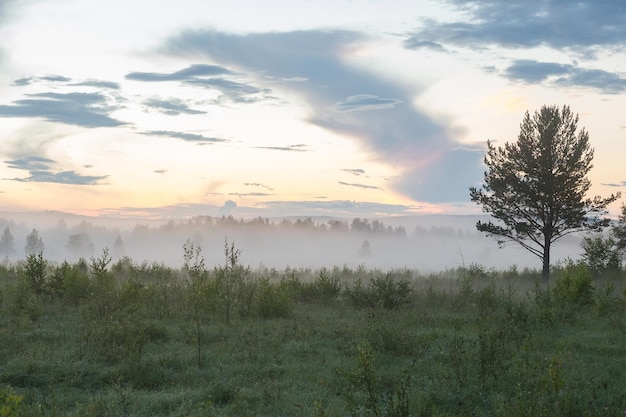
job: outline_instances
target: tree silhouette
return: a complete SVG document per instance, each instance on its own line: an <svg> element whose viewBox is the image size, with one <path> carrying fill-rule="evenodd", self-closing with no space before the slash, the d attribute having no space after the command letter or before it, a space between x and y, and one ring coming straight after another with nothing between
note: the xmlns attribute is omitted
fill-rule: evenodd
<svg viewBox="0 0 626 417"><path fill-rule="evenodd" d="M8 226L4 230L4 231L0 240L0 253L5 254L3 255L8 255L14 252L14 238Z"/></svg>
<svg viewBox="0 0 626 417"><path fill-rule="evenodd" d="M25 248L25 253L28 257L28 255L33 255L44 252L44 244L36 229L33 229L31 233L27 236Z"/></svg>
<svg viewBox="0 0 626 417"><path fill-rule="evenodd" d="M568 106L544 106L532 116L526 111L517 141L497 148L488 141L488 152L484 159L488 169L484 175L484 184L482 188L470 187L471 201L483 206L483 211L491 214L498 222L476 223L477 230L497 238L500 246L508 242L515 242L541 259L543 264L542 275L545 281L549 278L551 244L566 235L581 230L598 230L608 225L609 220L600 216L607 214L606 207L620 197L619 193L606 198L596 197L590 199L585 197L591 185L587 175L592 166L593 150L590 146L588 133L584 128L577 131L578 115L574 115Z"/></svg>

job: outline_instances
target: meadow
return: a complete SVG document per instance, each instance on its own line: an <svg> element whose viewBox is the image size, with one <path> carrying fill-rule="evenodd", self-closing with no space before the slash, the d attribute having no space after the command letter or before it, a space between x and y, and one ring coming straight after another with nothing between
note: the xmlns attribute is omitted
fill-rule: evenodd
<svg viewBox="0 0 626 417"><path fill-rule="evenodd" d="M410 269L384 270L342 267L311 269L248 268L234 244L225 243L223 264L206 266L200 247L188 242L184 247L184 264L179 268L123 258L113 262L106 248L100 256L72 263L47 261L41 253L29 255L24 261L0 264L0 416L551 416L623 416L626 412L626 309L624 298L624 271L597 277L585 264L571 261L554 267L550 281L545 284L537 270L495 270L473 264L426 275Z"/></svg>

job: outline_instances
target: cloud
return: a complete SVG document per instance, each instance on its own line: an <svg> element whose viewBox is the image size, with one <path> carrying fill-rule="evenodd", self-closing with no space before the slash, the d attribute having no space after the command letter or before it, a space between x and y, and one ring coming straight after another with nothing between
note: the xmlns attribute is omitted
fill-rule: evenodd
<svg viewBox="0 0 626 417"><path fill-rule="evenodd" d="M133 72L126 75L125 78L131 80L147 82L180 81L184 81L194 79L197 77L201 77L221 75L234 74L228 69L220 66L201 64L195 64L181 70L171 73L143 72Z"/></svg>
<svg viewBox="0 0 626 417"><path fill-rule="evenodd" d="M251 103L272 98L268 95L272 91L269 89L260 89L251 85L219 78L212 78L208 79L192 79L185 82L186 84L200 86L217 90L221 92L224 97L234 102L241 103Z"/></svg>
<svg viewBox="0 0 626 417"><path fill-rule="evenodd" d="M551 76L567 74L572 69L571 65L544 62L540 62L533 60L517 60L506 69L504 75L508 78L516 80L520 80L531 83L539 82L544 80Z"/></svg>
<svg viewBox="0 0 626 417"><path fill-rule="evenodd" d="M441 52L447 52L447 50L439 43L431 41L421 39L417 37L412 36L403 41L404 47L408 49L428 49Z"/></svg>
<svg viewBox="0 0 626 417"><path fill-rule="evenodd" d="M237 207L237 203L232 200L228 200L226 201L225 201L223 206L219 209L219 214L222 215L227 216L231 214Z"/></svg>
<svg viewBox="0 0 626 417"><path fill-rule="evenodd" d="M458 148L436 155L437 164L429 164L427 170L417 169L410 169L401 176L392 180L392 186L402 193L410 195L427 195L430 203L449 203L469 200L469 187L473 186L482 180L484 151L483 149L470 150L462 148ZM481 175L477 176L478 171Z"/></svg>
<svg viewBox="0 0 626 417"><path fill-rule="evenodd" d="M623 78L616 74L596 69L586 69L567 64L562 64L547 62L541 62L533 60L517 60L504 71L504 76L510 79L522 81L529 83L536 83L549 80L556 85L568 87L582 87L595 89L603 93L612 94L620 93L626 90L626 78Z"/></svg>
<svg viewBox="0 0 626 417"><path fill-rule="evenodd" d="M5 178L5 180L10 180L22 182L32 182L55 183L79 185L95 185L109 176L87 176L81 175L73 171L65 171L53 172L49 166L57 161L38 156L31 156L27 157L5 161L9 168L27 171L29 172L29 176L25 178Z"/></svg>
<svg viewBox="0 0 626 417"><path fill-rule="evenodd" d="M159 174L164 174L168 172L168 170L164 169L158 169L160 170L155 170L152 172Z"/></svg>
<svg viewBox="0 0 626 417"><path fill-rule="evenodd" d="M150 136L161 136L186 140L184 141L195 142L201 144L205 144L221 142L228 142L228 140L226 139L212 137L208 137L198 134L187 133L181 132L157 130L159 131L150 131L142 132L142 134Z"/></svg>
<svg viewBox="0 0 626 417"><path fill-rule="evenodd" d="M89 79L69 85L74 86L83 86L100 88L117 90L121 89L119 83L107 81L91 79Z"/></svg>
<svg viewBox="0 0 626 417"><path fill-rule="evenodd" d="M306 148L307 144L294 144L296 145L291 145L283 147L277 146L264 146L254 147L257 149L275 150L282 151L305 152L309 151Z"/></svg>
<svg viewBox="0 0 626 417"><path fill-rule="evenodd" d="M164 99L154 98L150 98L143 101L143 104L158 111L167 115L175 116L181 114L189 114L193 115L198 114L206 114L206 112L190 108L185 102L179 99L174 98Z"/></svg>
<svg viewBox="0 0 626 417"><path fill-rule="evenodd" d="M593 48L600 47L612 48L622 44L626 36L626 9L621 1L609 0L583 0L579 1L561 0L550 1L540 0L509 0L505 1L483 0L468 1L464 0L446 0L470 17L464 21L440 22L430 20L424 21L423 28L409 37L445 45L450 44L470 47L496 45L507 47L529 47L546 46L556 49L584 50L591 53Z"/></svg>
<svg viewBox="0 0 626 417"><path fill-rule="evenodd" d="M616 74L596 69L575 69L568 75L555 80L556 84L569 87L573 87L580 86L594 89L607 94L618 94L624 92L626 89L626 78L623 78Z"/></svg>
<svg viewBox="0 0 626 417"><path fill-rule="evenodd" d="M267 89L261 89L249 84L224 78L226 76L232 76L239 75L223 66L200 64L196 64L172 73L142 72L135 72L127 74L126 78L131 80L149 82L178 81L188 85L204 87L219 91L222 95L218 101L226 99L238 103L250 103L272 98L268 96L271 90Z"/></svg>
<svg viewBox="0 0 626 417"><path fill-rule="evenodd" d="M13 105L0 105L0 117L35 117L50 121L91 128L120 126L125 123L110 117L107 113L116 110L117 106L110 103L108 98L104 95L99 93L58 93L50 92L46 93L28 94L26 99L15 100Z"/></svg>
<svg viewBox="0 0 626 417"><path fill-rule="evenodd" d="M302 82L282 82L281 88L293 91L305 99L310 110L308 122L339 134L345 134L356 140L380 161L392 164L412 178L428 178L436 184L432 188L412 187L399 180L393 183L394 187L417 201L428 201L431 193L439 194L438 189L461 189L458 185L468 179L473 183L482 179L482 168L472 153L457 153L456 161L446 156L456 145L449 128L413 106L397 104L414 102L414 89L409 89L398 81L381 77L365 69L360 69L346 62L346 58L368 42L368 36L359 32L314 30L276 33L228 34L211 30L185 31L171 39L162 47L167 54L184 58L204 56L219 64L247 74L259 74L256 83L261 84L269 79L274 86L282 80L295 78L306 80ZM457 162L460 156L468 158L462 165L469 169L461 176L428 176L434 167L444 164L444 171L454 172L456 167L447 163ZM368 111L328 111L339 103L344 110L365 108L372 106L386 108L374 117ZM302 150L294 147L268 146L260 148L285 151ZM468 201L466 189L454 196L452 201Z"/></svg>
<svg viewBox="0 0 626 417"><path fill-rule="evenodd" d="M270 191L274 191L274 189L273 188L263 184L259 183L244 183L245 186L257 187L264 188Z"/></svg>
<svg viewBox="0 0 626 417"><path fill-rule="evenodd" d="M52 82L57 82L66 83L71 81L71 78L65 77L66 76L54 75L47 75L49 76L44 76L39 78L39 80L47 81Z"/></svg>
<svg viewBox="0 0 626 417"><path fill-rule="evenodd" d="M36 78L32 77L23 77L25 78L20 78L13 81L12 86L24 86L32 84L33 82L37 80Z"/></svg>
<svg viewBox="0 0 626 417"><path fill-rule="evenodd" d="M63 76L58 76L32 77L26 77L14 80L11 86L24 86L29 85L43 81L48 81L68 83L73 79ZM100 80L90 79L69 84L69 86L84 86L119 90L120 86L118 83Z"/></svg>
<svg viewBox="0 0 626 417"><path fill-rule="evenodd" d="M367 189L373 189L382 190L382 188L375 186L366 185L362 184L353 183L349 183L341 181L337 182L342 185L355 187Z"/></svg>
<svg viewBox="0 0 626 417"><path fill-rule="evenodd" d="M360 176L365 174L365 171L362 169L342 169L342 171L350 173L354 175Z"/></svg>
<svg viewBox="0 0 626 417"><path fill-rule="evenodd" d="M231 193L226 194L230 196L247 197L257 197L270 196L275 194L257 192L250 192L244 193L235 192Z"/></svg>
<svg viewBox="0 0 626 417"><path fill-rule="evenodd" d="M618 183L602 183L603 186L616 187L626 187L626 181L622 181Z"/></svg>
<svg viewBox="0 0 626 417"><path fill-rule="evenodd" d="M389 98L382 98L374 95L362 94L351 96L344 100L336 103L331 107L335 110L341 112L363 111L370 110L380 110L391 109L403 102L400 100Z"/></svg>

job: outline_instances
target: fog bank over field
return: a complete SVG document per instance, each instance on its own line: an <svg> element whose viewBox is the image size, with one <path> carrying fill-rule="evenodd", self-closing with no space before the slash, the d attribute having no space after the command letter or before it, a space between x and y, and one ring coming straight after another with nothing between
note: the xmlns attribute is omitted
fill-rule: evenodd
<svg viewBox="0 0 626 417"><path fill-rule="evenodd" d="M177 268L183 264L183 245L188 239L200 246L208 268L224 263L224 245L226 239L241 250L241 262L252 267L285 268L314 268L340 266L375 268L386 270L405 267L423 272L436 272L471 264L479 264L489 268L506 269L512 266L541 269L540 260L517 245L499 248L495 240L476 231L475 224L478 219L486 220L489 216L428 215L382 218L377 219L312 217L308 218L273 218L239 219L231 217L200 216L187 219L138 221L134 219L118 219L80 216L57 212L35 213L0 213L0 233L8 227L14 239L12 253L1 253L2 258L11 261L24 260L27 235L36 229L44 244L44 258L56 262L74 262L80 258L99 257L105 247L115 260L128 255L135 263L154 262ZM578 259L582 252L580 247L581 235L570 235L553 245L551 257L554 263L567 258Z"/></svg>

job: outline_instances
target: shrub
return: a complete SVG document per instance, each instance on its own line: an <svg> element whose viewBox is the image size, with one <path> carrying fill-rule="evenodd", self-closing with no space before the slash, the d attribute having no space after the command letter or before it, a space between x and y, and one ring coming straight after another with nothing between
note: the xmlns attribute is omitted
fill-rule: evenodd
<svg viewBox="0 0 626 417"><path fill-rule="evenodd" d="M31 291L38 297L42 296L47 292L46 283L46 268L47 264L43 257L42 252L28 254L26 260L24 267L24 276Z"/></svg>
<svg viewBox="0 0 626 417"><path fill-rule="evenodd" d="M21 415L20 410L22 410L21 402L22 402L24 398L23 396L14 394L10 389L2 389L0 392L0 416L5 417L17 417Z"/></svg>
<svg viewBox="0 0 626 417"><path fill-rule="evenodd" d="M566 305L583 306L592 304L593 300L594 288L592 282L592 276L591 272L585 263L580 262L576 263L569 261L563 269L558 271L555 282L555 287L553 290L556 301L562 305Z"/></svg>
<svg viewBox="0 0 626 417"><path fill-rule="evenodd" d="M338 298L342 290L342 286L337 275L331 275L326 268L322 268L313 282L309 283L303 283L301 290L301 299L304 301L311 301L323 303L331 302Z"/></svg>
<svg viewBox="0 0 626 417"><path fill-rule="evenodd" d="M256 301L258 314L263 318L287 318L292 317L294 310L294 306L288 286L282 283L278 284L278 285L270 283L268 278L261 278L259 284L258 295Z"/></svg>
<svg viewBox="0 0 626 417"><path fill-rule="evenodd" d="M357 279L352 288L346 289L345 293L351 304L358 308L369 308L380 307L389 310L393 310L398 308L403 305L410 303L411 298L413 291L411 284L408 280L401 280L397 281L392 278L390 274L386 274L384 277L374 278L368 287L364 287L361 280Z"/></svg>
<svg viewBox="0 0 626 417"><path fill-rule="evenodd" d="M584 237L581 246L584 251L582 256L585 263L592 273L599 275L610 273L614 273L620 270L621 266L620 254L615 241L611 236L605 237L600 233L593 235Z"/></svg>

